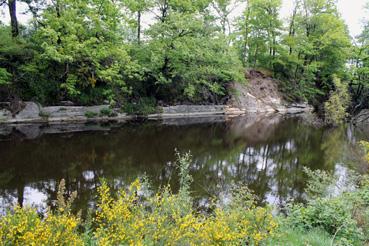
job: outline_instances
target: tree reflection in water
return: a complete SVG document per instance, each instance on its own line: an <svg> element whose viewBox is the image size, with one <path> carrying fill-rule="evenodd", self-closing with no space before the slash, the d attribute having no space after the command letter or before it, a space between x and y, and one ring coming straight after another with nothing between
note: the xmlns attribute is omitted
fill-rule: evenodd
<svg viewBox="0 0 369 246"><path fill-rule="evenodd" d="M210 197L214 196L227 200L227 192L233 183L242 183L248 185L258 195L260 203L271 203L282 205L289 199L303 200L306 178L302 170L304 166L314 169L335 170L337 164L350 163L350 158L356 150L357 139L368 139L369 135L351 128L344 127L331 129L317 128L308 124L304 117L293 117L250 115L250 116L219 122L219 120L209 123L178 121L127 123L107 131L90 131L74 133L46 134L34 139L27 139L20 134L4 136L0 144L0 205L2 212L13 203L36 205L41 210L48 206L52 206L56 196L56 184L64 177L68 193L77 190L76 210L94 206L96 197L96 188L101 178L105 178L115 189L127 185L138 176L147 175L153 183L154 188L170 183L173 189L178 188L177 173L175 166L175 148L181 152L191 151L193 157L192 174L194 178L193 191L199 206L206 206ZM54 132L51 128L40 126L39 131Z"/></svg>

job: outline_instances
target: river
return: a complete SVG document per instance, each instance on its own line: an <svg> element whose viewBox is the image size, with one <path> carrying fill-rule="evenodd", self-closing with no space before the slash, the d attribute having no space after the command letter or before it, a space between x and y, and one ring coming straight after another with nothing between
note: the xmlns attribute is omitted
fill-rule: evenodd
<svg viewBox="0 0 369 246"><path fill-rule="evenodd" d="M84 210L95 207L96 197L96 188L103 177L115 190L130 183L137 177L148 176L154 189L170 184L173 189L178 189L178 172L175 161L175 152L190 152L193 157L191 171L194 181L191 187L197 206L206 207L210 198L214 196L226 200L232 185L241 183L253 190L258 197L258 203L284 205L288 200L304 201L307 178L303 171L303 167L326 170L343 175L351 168L362 172L365 167L361 160L357 142L364 139L369 141L369 133L349 126L335 128L317 127L303 116L289 116L273 115L267 116L249 115L249 116L225 120L221 118L202 118L156 121L134 121L118 124L63 125L53 126L37 125L13 126L0 134L0 210L3 212L14 204L31 205L41 210L55 203L57 186L61 179L65 179L68 192L77 191L76 208Z"/></svg>

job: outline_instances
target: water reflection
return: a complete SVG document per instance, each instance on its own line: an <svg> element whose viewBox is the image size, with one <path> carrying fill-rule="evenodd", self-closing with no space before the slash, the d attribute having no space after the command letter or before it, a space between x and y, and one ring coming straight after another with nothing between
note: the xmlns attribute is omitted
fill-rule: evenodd
<svg viewBox="0 0 369 246"><path fill-rule="evenodd" d="M206 206L208 198L212 196L227 197L227 192L232 184L241 182L248 185L258 195L261 203L283 204L289 199L303 200L306 178L302 170L304 166L314 169L322 169L332 171L347 164L356 163L359 158L353 159L357 155L356 142L363 138L369 139L369 135L349 127L330 129L317 128L308 124L304 117L283 117L279 115L265 116L252 115L227 121L216 120L211 123L178 121L127 123L118 127L102 126L88 126L89 130L103 130L57 134L39 134L43 132L53 133L57 131L39 125L35 134L22 134L9 131L0 143L0 207L2 211L14 203L35 205L41 210L48 206L52 206L56 198L56 185L63 177L66 181L67 192L77 191L76 208L93 207L96 196L96 188L101 178L105 178L115 189L128 184L135 178L146 174L153 182L153 186L157 187L170 183L173 188L177 190L177 171L175 165L175 148L182 152L191 151L194 160L191 169L194 180L192 189L199 206Z"/></svg>

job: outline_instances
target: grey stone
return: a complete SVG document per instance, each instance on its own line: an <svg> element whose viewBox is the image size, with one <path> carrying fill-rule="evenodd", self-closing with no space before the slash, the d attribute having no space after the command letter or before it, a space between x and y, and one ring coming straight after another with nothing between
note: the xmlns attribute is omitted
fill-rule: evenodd
<svg viewBox="0 0 369 246"><path fill-rule="evenodd" d="M39 120L41 119L40 114L40 105L34 102L25 102L25 106L20 112L16 114L15 119L20 120Z"/></svg>
<svg viewBox="0 0 369 246"><path fill-rule="evenodd" d="M49 121L58 120L62 121L65 120L78 120L87 119L86 114L91 113L96 114L94 115L99 116L101 110L110 108L109 107L109 105L100 105L96 106L85 106L87 107L81 106L56 106L46 107L42 108L42 114L47 116L49 119Z"/></svg>

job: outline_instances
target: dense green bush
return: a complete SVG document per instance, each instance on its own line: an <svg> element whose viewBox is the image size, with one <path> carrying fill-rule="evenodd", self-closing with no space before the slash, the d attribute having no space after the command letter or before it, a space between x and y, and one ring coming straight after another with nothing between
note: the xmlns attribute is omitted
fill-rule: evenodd
<svg viewBox="0 0 369 246"><path fill-rule="evenodd" d="M131 115L147 115L151 114L158 113L158 109L156 105L156 101L155 98L142 97L144 98L140 98L137 102L128 102L123 105L123 111Z"/></svg>
<svg viewBox="0 0 369 246"><path fill-rule="evenodd" d="M328 233L337 244L342 245L361 245L369 240L369 176L357 176L352 173L345 183L340 184L340 190L335 190L339 178L321 171L310 172L309 173L312 178L308 188L308 194L314 194L308 197L307 204L290 204L286 219L284 223L290 227L305 231L320 229ZM338 191L340 194L336 194Z"/></svg>
<svg viewBox="0 0 369 246"><path fill-rule="evenodd" d="M347 108L349 107L350 103L350 96L349 94L347 85L343 84L339 78L335 77L333 79L334 81L335 89L330 95L329 99L325 102L324 106L325 112L325 119L327 123L332 124L338 124L344 122L344 121L348 115L347 112Z"/></svg>
<svg viewBox="0 0 369 246"><path fill-rule="evenodd" d="M104 108L100 110L100 116L114 117L118 115L117 114L113 109L109 108Z"/></svg>

